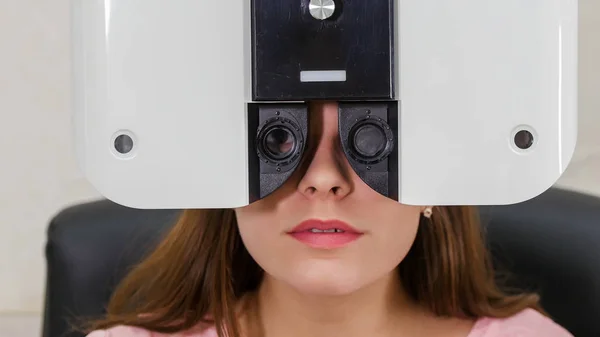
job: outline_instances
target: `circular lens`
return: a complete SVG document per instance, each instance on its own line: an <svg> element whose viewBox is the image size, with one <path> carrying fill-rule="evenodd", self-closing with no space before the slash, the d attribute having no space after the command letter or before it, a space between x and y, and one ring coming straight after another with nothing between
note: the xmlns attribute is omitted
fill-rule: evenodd
<svg viewBox="0 0 600 337"><path fill-rule="evenodd" d="M133 139L128 135L122 134L115 138L114 144L115 150L121 154L126 154L130 152L133 148Z"/></svg>
<svg viewBox="0 0 600 337"><path fill-rule="evenodd" d="M517 132L514 138L515 145L519 148L523 150L529 149L533 144L534 142L534 138L531 132L530 132L526 130L522 130L518 132Z"/></svg>
<svg viewBox="0 0 600 337"><path fill-rule="evenodd" d="M280 127L275 127L267 132L265 136L263 141L264 145L264 149L272 156L276 159L282 159L287 157L293 154L296 145L296 141L294 135L288 130L284 128Z"/></svg>
<svg viewBox="0 0 600 337"><path fill-rule="evenodd" d="M387 139L384 131L376 125L371 124L367 124L359 127L354 134L354 142L353 144L355 149L360 155L368 158L375 157L385 150L387 142Z"/></svg>

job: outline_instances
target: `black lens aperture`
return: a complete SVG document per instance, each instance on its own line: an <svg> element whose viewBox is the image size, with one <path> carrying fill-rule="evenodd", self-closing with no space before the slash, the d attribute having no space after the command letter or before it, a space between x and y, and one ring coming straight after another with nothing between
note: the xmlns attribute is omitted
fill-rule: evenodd
<svg viewBox="0 0 600 337"><path fill-rule="evenodd" d="M270 156L274 159L279 160L284 159L292 155L296 147L296 140L294 136L290 130L281 126L276 126L278 127L274 127L268 131L263 139L263 147Z"/></svg>
<svg viewBox="0 0 600 337"><path fill-rule="evenodd" d="M361 120L357 120L348 133L348 149L353 159L363 164L369 165L378 163L385 159L390 153L394 147L393 140L393 135L389 127L386 122L380 119L366 117Z"/></svg>
<svg viewBox="0 0 600 337"><path fill-rule="evenodd" d="M304 139L300 129L297 123L289 118L278 115L265 121L258 127L256 140L257 148L257 154L262 162L278 168L281 172L295 163L304 147Z"/></svg>
<svg viewBox="0 0 600 337"><path fill-rule="evenodd" d="M386 135L383 129L376 125L372 124L364 124L359 126L355 132L353 138L353 144L354 148L358 154L367 158L373 158L379 155L385 150L387 142Z"/></svg>

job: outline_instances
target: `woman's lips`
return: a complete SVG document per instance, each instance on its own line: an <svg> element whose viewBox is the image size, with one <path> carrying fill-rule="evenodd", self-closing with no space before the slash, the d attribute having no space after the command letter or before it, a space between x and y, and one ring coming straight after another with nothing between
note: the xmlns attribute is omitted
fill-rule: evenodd
<svg viewBox="0 0 600 337"><path fill-rule="evenodd" d="M347 245L361 237L365 233L363 233L344 222L337 220L329 220L325 221L319 220L308 220L301 223L289 232L287 233L297 240L313 248L326 249L330 249L339 248Z"/></svg>

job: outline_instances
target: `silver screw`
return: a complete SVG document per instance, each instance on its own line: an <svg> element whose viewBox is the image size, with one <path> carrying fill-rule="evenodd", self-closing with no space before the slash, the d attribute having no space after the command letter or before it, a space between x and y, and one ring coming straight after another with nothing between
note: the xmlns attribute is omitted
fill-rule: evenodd
<svg viewBox="0 0 600 337"><path fill-rule="evenodd" d="M309 10L312 16L316 19L321 20L325 20L329 18L334 14L336 6L334 0L311 0L309 4Z"/></svg>

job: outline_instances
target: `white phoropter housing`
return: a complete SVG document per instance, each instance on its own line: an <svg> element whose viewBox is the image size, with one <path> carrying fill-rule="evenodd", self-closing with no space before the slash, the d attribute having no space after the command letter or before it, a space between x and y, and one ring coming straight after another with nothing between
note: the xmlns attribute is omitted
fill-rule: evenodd
<svg viewBox="0 0 600 337"><path fill-rule="evenodd" d="M571 160L577 137L577 32L578 6L576 0L459 0L451 1L393 0L392 100L397 101L397 192L400 203L420 205L488 205L517 203L536 196L555 184ZM120 204L137 208L229 208L251 204L249 123L253 98L253 51L256 47L253 31L259 24L251 22L252 1L144 0L73 0L74 123L77 154L83 173L102 195ZM304 83L352 81L352 74L340 69L307 67L297 78ZM344 19L324 12L326 18L311 17L312 21ZM368 37L353 52L368 52ZM278 36L294 36L291 31L282 28ZM294 0L300 6L309 6L308 0ZM297 102L297 98L266 103ZM303 17L304 24L311 24L308 17ZM305 10L315 15L315 7ZM115 144L128 148L122 152ZM367 1L373 6L379 1Z"/></svg>

